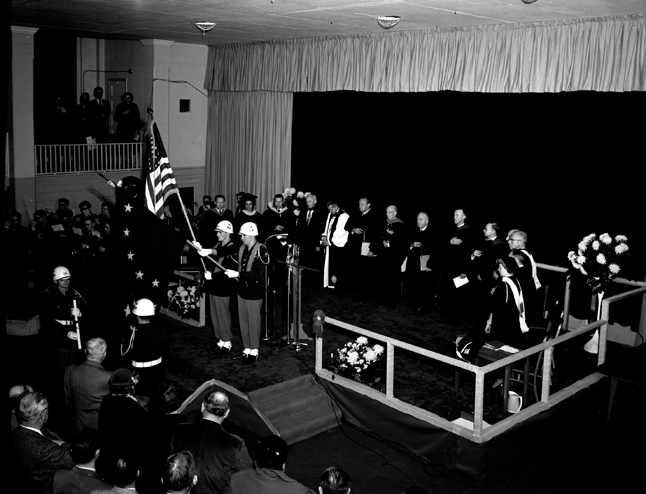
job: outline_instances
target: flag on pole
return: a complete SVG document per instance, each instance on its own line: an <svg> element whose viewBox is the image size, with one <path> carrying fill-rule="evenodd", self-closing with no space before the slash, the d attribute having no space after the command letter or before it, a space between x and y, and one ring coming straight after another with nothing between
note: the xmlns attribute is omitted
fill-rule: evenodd
<svg viewBox="0 0 646 494"><path fill-rule="evenodd" d="M146 180L146 188L145 192L147 208L158 216L162 216L164 203L171 194L179 192L176 181L163 144L156 122L152 119L149 131L150 147L148 165L148 174Z"/></svg>

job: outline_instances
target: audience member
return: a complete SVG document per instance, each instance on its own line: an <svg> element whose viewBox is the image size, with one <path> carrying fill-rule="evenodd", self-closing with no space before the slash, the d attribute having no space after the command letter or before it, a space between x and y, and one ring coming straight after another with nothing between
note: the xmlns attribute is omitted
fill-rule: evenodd
<svg viewBox="0 0 646 494"><path fill-rule="evenodd" d="M199 494L217 492L225 492L228 487L231 476L237 471L251 468L252 462L247 451L244 440L225 431L221 425L230 412L230 404L228 396L223 392L214 390L205 395L201 408L202 418L193 423L177 425L171 442L171 451L176 452L184 450L190 450L194 457L199 481L193 489L194 494Z"/></svg>
<svg viewBox="0 0 646 494"><path fill-rule="evenodd" d="M105 370L101 364L106 359L107 347L106 342L100 338L92 338L85 343L85 351L86 361L79 365L71 365L65 369L64 384L65 402L74 419L74 429L76 434L86 428L98 429L98 421L99 411L104 397L109 394L109 381L112 373Z"/></svg>
<svg viewBox="0 0 646 494"><path fill-rule="evenodd" d="M16 416L16 411L18 408L19 402L22 395L28 392L32 392L33 388L28 385L17 385L10 388L9 393L10 414L11 432L19 426L18 420Z"/></svg>
<svg viewBox="0 0 646 494"><path fill-rule="evenodd" d="M113 487L106 489L98 489L91 491L91 494L137 494L136 487L136 483L139 473L139 459L137 453L118 445L114 445L109 447L104 447L98 461L105 479Z"/></svg>
<svg viewBox="0 0 646 494"><path fill-rule="evenodd" d="M345 247L348 241L349 234L346 228L349 216L345 211L341 209L337 200L332 199L327 202L327 208L329 212L327 218L321 239L321 244L325 249L324 271L323 280L323 286L327 288L336 288L338 284L340 289L345 289L347 285L348 271L346 263L346 254Z"/></svg>
<svg viewBox="0 0 646 494"><path fill-rule="evenodd" d="M104 397L99 411L98 422L102 445L110 446L115 444L132 451L139 452L145 450L149 439L149 416L134 395L136 383L129 369L121 368L114 371L108 382L110 394Z"/></svg>
<svg viewBox="0 0 646 494"><path fill-rule="evenodd" d="M71 138L72 132L72 118L65 105L64 100L59 94L54 99L54 105L51 111L48 126L49 142L53 144L71 144L73 139Z"/></svg>
<svg viewBox="0 0 646 494"><path fill-rule="evenodd" d="M53 481L53 494L88 494L94 490L101 490L110 489L111 485L106 482L97 474L96 467L96 461L99 455L99 434L94 428L86 428L79 432L74 443L71 445L71 455L76 465L71 469L60 469L56 471Z"/></svg>
<svg viewBox="0 0 646 494"><path fill-rule="evenodd" d="M233 212L225 207L225 197L220 194L215 196L215 206L205 211L201 216L198 227L198 240L203 245L214 245L217 241L217 237L215 231L218 223L225 220L234 223L234 216Z"/></svg>
<svg viewBox="0 0 646 494"><path fill-rule="evenodd" d="M210 195L204 195L202 199L202 206L199 207L198 211L198 215L200 215L213 207L212 199Z"/></svg>
<svg viewBox="0 0 646 494"><path fill-rule="evenodd" d="M72 210L68 209L70 202L68 199L63 197L63 198L58 199L58 208L55 214L59 222L66 228L70 226L74 218L74 214Z"/></svg>
<svg viewBox="0 0 646 494"><path fill-rule="evenodd" d="M89 143L88 139L91 139L93 134L91 124L92 126L91 112L89 104L90 100L90 95L86 92L82 92L79 98L79 103L76 107L74 117L75 132L77 137L75 142L85 144Z"/></svg>
<svg viewBox="0 0 646 494"><path fill-rule="evenodd" d="M351 480L350 475L342 469L335 467L329 467L320 475L319 494L350 494L351 488L350 484Z"/></svg>
<svg viewBox="0 0 646 494"><path fill-rule="evenodd" d="M98 143L107 143L109 140L110 129L109 128L109 118L111 110L110 103L109 101L103 99L103 87L96 87L93 92L94 99L88 103L90 116L90 125L92 132L92 136L96 141Z"/></svg>
<svg viewBox="0 0 646 494"><path fill-rule="evenodd" d="M41 392L28 392L21 396L16 414L20 426L12 432L13 458L17 464L21 490L36 494L50 494L52 490L53 480L56 470L63 468L71 469L75 464L70 453L70 444L63 441L55 434L45 428L49 415L49 404L47 399Z"/></svg>
<svg viewBox="0 0 646 494"><path fill-rule="evenodd" d="M134 98L131 92L124 92L121 97L121 102L116 107L114 111L113 118L117 125L116 133L115 137L117 142L124 143L139 141L139 130L141 126L141 119L138 106L133 101Z"/></svg>
<svg viewBox="0 0 646 494"><path fill-rule="evenodd" d="M231 494L315 494L311 490L285 474L285 467L288 454L288 447L286 442L278 436L271 435L265 437L258 442L255 459L255 467L237 472L231 477Z"/></svg>
<svg viewBox="0 0 646 494"><path fill-rule="evenodd" d="M184 450L169 456L164 467L162 483L168 494L188 494L198 481L197 472L193 455L190 451Z"/></svg>

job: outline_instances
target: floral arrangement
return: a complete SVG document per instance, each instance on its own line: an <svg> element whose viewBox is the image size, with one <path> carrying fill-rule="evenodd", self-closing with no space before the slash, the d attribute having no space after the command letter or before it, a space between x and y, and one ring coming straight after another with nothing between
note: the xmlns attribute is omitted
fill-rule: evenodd
<svg viewBox="0 0 646 494"><path fill-rule="evenodd" d="M175 288L168 289L167 296L169 303L169 308L180 315L182 317L187 318L190 310L195 309L199 309L200 296L197 290L196 286L185 287L180 284Z"/></svg>
<svg viewBox="0 0 646 494"><path fill-rule="evenodd" d="M331 354L332 366L335 373L343 377L349 378L379 390L383 391L385 388L381 378L381 369L380 362L382 361L384 353L384 347L377 344L370 346L368 339L362 336L353 341L349 342L334 353Z"/></svg>
<svg viewBox="0 0 646 494"><path fill-rule="evenodd" d="M623 265L628 253L627 237L623 235L618 235L613 238L607 232L597 237L595 233L585 236L579 243L576 251L569 251L568 256L575 273L579 273L585 277L585 282L593 288L593 293L603 292L608 285L623 269Z"/></svg>

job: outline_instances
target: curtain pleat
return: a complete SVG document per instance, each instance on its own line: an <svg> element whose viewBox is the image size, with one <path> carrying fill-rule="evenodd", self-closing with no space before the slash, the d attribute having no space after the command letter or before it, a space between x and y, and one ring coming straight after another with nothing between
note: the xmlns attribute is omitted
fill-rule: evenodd
<svg viewBox="0 0 646 494"><path fill-rule="evenodd" d="M350 90L372 92L413 92L446 90L488 92L553 92L583 90L608 91L634 91L646 89L646 15L636 15L516 24L504 24L347 36L340 36L213 46L209 47L209 56L205 88L217 91L263 91L296 92Z"/></svg>
<svg viewBox="0 0 646 494"><path fill-rule="evenodd" d="M212 91L209 96L209 111L207 125L207 143L205 177L205 191L211 195L222 194L227 198L229 208L235 210L235 194L242 191L252 193L258 196L258 210L263 211L267 202L278 192L290 185L291 175L291 148L293 93L284 93L259 91L251 92L224 92Z"/></svg>

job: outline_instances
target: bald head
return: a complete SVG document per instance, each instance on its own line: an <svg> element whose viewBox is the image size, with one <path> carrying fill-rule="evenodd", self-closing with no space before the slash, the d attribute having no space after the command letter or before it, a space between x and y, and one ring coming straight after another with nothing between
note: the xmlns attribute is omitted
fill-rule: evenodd
<svg viewBox="0 0 646 494"><path fill-rule="evenodd" d="M221 391L212 391L206 395L203 401L202 408L202 413L204 418L209 418L221 422L228 416L230 409L230 401L227 394Z"/></svg>

